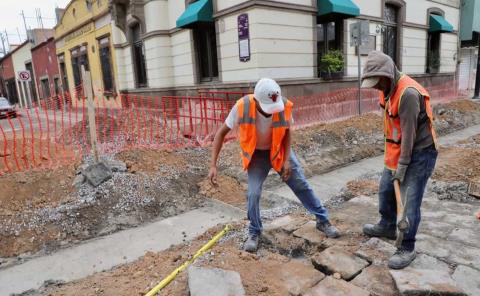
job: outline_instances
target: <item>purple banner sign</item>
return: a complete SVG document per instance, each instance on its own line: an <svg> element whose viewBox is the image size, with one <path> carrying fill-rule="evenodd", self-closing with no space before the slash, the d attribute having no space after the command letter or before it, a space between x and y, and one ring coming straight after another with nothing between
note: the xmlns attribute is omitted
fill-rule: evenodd
<svg viewBox="0 0 480 296"><path fill-rule="evenodd" d="M239 57L240 61L245 62L249 61L250 59L250 50L249 27L249 23L248 14L242 14L238 16L238 28L239 50Z"/></svg>

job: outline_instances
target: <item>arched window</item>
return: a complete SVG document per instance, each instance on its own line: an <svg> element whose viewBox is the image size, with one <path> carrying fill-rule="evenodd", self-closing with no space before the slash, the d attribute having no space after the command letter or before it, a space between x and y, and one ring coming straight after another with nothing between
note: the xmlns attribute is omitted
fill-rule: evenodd
<svg viewBox="0 0 480 296"><path fill-rule="evenodd" d="M141 28L139 23L137 22L130 27L130 32L132 48L132 55L134 67L136 87L147 87L147 80L146 65L144 43L142 38L141 40Z"/></svg>

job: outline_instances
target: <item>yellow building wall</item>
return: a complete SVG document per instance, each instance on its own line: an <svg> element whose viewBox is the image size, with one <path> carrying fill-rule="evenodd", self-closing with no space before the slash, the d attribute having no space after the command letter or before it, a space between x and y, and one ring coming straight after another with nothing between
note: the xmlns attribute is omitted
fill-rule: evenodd
<svg viewBox="0 0 480 296"><path fill-rule="evenodd" d="M96 102L99 107L121 107L121 102L119 98L108 98L104 97L103 77L101 68L99 40L104 37L109 36L113 81L115 88L117 84L117 69L115 53L112 40L112 26L110 21L97 28L95 24L101 23L102 18L109 20L108 13L108 1L101 1L99 6L97 1L93 1L91 11L88 10L84 0L73 0L67 7L65 13L60 22L55 29L56 48L57 56L63 54L65 59L65 64L68 80L68 88L72 96L75 96L75 86L72 63L71 50L82 45L86 45L91 78ZM73 99L73 104L82 103Z"/></svg>

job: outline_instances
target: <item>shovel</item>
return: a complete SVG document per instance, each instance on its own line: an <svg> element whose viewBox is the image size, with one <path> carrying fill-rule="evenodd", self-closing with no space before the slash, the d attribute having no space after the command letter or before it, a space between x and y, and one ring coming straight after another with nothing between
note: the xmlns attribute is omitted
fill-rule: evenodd
<svg viewBox="0 0 480 296"><path fill-rule="evenodd" d="M398 249L401 246L403 239L405 233L409 227L409 222L406 213L406 209L408 201L408 192L409 188L407 188L405 199L405 204L402 200L400 188L400 184L398 180L394 180L394 187L396 200L397 210L397 227L398 231L396 240L395 245Z"/></svg>

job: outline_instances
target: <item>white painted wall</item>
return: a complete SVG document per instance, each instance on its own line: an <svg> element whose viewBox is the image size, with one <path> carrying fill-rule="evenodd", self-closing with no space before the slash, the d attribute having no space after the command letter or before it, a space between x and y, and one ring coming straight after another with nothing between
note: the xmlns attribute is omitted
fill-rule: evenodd
<svg viewBox="0 0 480 296"><path fill-rule="evenodd" d="M276 79L284 79L311 78L315 77L314 64L314 45L313 37L316 33L316 29L313 23L313 16L307 13L284 11L276 11L273 13L269 10L265 8L256 8L250 17L250 33L252 48L252 52L256 53L258 58L259 77L270 77Z"/></svg>
<svg viewBox="0 0 480 296"><path fill-rule="evenodd" d="M239 55L237 20L238 14L234 14L220 19L218 27L222 28L218 33L218 41L219 52L221 59L221 76L223 82L244 81L249 81L259 76L258 71L258 55L256 51L254 52L256 45L251 43L251 57L249 62L239 62ZM253 10L250 10L239 12L239 14L244 13L248 13L250 22L252 22Z"/></svg>
<svg viewBox="0 0 480 296"><path fill-rule="evenodd" d="M217 11L219 11L235 6L243 3L249 1L247 0L218 0L216 1L217 5Z"/></svg>
<svg viewBox="0 0 480 296"><path fill-rule="evenodd" d="M382 1L380 0L353 0L353 1L360 9L360 14L363 15L377 17L381 17L382 13Z"/></svg>
<svg viewBox="0 0 480 296"><path fill-rule="evenodd" d="M452 24L454 30L458 30L459 20L459 10L456 8L427 0L408 0L406 7L406 22L423 25L427 25L427 9L434 7L442 9L445 13L445 18L448 22Z"/></svg>
<svg viewBox="0 0 480 296"><path fill-rule="evenodd" d="M406 73L413 74L413 73L418 74L425 73L426 65L426 58L427 36L427 31L422 29L410 28L403 28L403 48L401 53L403 66L402 71Z"/></svg>
<svg viewBox="0 0 480 296"><path fill-rule="evenodd" d="M193 46L190 30L182 30L171 35L171 39L172 61L173 72L174 86L189 86L194 84Z"/></svg>
<svg viewBox="0 0 480 296"><path fill-rule="evenodd" d="M455 72L456 70L457 49L457 35L448 33L444 33L441 37L441 59L440 72ZM455 61L454 59L455 56Z"/></svg>
<svg viewBox="0 0 480 296"><path fill-rule="evenodd" d="M171 87L174 83L173 71L171 39L169 36L155 36L144 41L145 48L147 72L148 82L148 86L152 88Z"/></svg>
<svg viewBox="0 0 480 296"><path fill-rule="evenodd" d="M145 4L144 8L146 27L146 32L150 32L156 30L169 30L172 28L170 24L169 15L169 2L173 2L166 0L151 0ZM174 1L178 3L183 1L181 1ZM179 4L175 6L180 6Z"/></svg>

